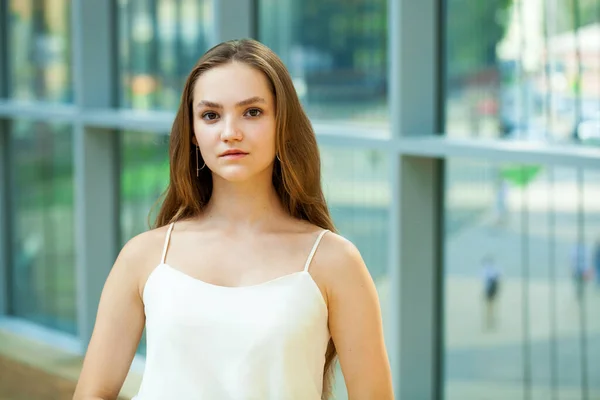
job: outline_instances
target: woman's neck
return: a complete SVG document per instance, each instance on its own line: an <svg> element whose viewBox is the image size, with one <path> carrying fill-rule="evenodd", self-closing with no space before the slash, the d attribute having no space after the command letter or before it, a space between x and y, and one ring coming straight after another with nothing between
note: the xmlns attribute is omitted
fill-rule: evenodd
<svg viewBox="0 0 600 400"><path fill-rule="evenodd" d="M284 209L272 183L271 179L258 179L242 182L230 182L214 177L211 198L203 214L204 218L212 224L217 224L228 232L256 232L268 229L272 222L289 216Z"/></svg>

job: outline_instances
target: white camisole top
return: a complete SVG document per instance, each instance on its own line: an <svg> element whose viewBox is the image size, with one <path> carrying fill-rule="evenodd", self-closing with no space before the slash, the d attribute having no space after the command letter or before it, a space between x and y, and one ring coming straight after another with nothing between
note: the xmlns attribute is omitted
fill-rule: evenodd
<svg viewBox="0 0 600 400"><path fill-rule="evenodd" d="M136 400L163 400L167 399L190 400L321 400L325 355L330 338L328 327L328 311L321 292L309 272L311 261L326 230L319 234L306 262L303 270L251 286L229 287L211 284L194 278L166 264L165 259L173 226L171 223L166 234L161 263L152 271L144 287L143 296L146 318L147 354L143 379Z"/></svg>

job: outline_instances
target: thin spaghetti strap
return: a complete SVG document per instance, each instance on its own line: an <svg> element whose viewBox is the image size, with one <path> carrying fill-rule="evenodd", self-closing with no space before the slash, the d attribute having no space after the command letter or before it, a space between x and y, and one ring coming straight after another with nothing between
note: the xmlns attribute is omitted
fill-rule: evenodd
<svg viewBox="0 0 600 400"><path fill-rule="evenodd" d="M309 267L316 251L320 242L322 238L329 230L325 229L320 233L315 242L312 248L304 267L304 272L308 272Z"/></svg>
<svg viewBox="0 0 600 400"><path fill-rule="evenodd" d="M161 264L164 264L166 260L166 256L168 247L169 245L171 233L174 226L174 222L172 223L171 223L168 229L165 239L163 251L161 260Z"/></svg>

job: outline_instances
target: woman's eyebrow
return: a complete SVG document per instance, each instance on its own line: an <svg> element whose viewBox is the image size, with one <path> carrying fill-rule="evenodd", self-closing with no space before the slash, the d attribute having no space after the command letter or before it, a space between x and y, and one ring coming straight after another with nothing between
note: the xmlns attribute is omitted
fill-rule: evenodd
<svg viewBox="0 0 600 400"><path fill-rule="evenodd" d="M263 97L255 96L241 101L236 103L236 107L240 107L245 106L252 104L259 103L266 103L266 101ZM223 105L207 100L202 100L197 103L197 108L204 107L202 106L218 109L223 109Z"/></svg>
<svg viewBox="0 0 600 400"><path fill-rule="evenodd" d="M257 96L255 96L236 103L236 107L240 107L245 106L256 103L266 103L266 101L264 98Z"/></svg>

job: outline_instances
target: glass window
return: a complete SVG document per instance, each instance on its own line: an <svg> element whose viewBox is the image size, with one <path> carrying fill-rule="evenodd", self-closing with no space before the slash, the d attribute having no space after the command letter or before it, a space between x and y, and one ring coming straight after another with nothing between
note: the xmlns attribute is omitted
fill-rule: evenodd
<svg viewBox="0 0 600 400"><path fill-rule="evenodd" d="M600 169L598 170L585 170L580 177L582 181L580 192L583 215L581 215L584 229L577 233L581 235L586 246L585 253L590 266L585 275L585 301L581 310L581 320L586 339L582 351L585 358L584 368L588 378L588 384L590 388L588 398L600 397L600 349L600 325L598 316L600 308L600 201Z"/></svg>
<svg viewBox="0 0 600 400"><path fill-rule="evenodd" d="M378 289L384 319L387 314L389 293L388 254L390 195L388 156L383 152L372 150L341 149L330 146L321 146L323 188L334 223L340 234L353 242L361 253ZM334 390L335 398L340 400L347 399L344 382L338 363L338 367ZM385 329L387 320L383 319ZM389 336L386 328L386 338Z"/></svg>
<svg viewBox="0 0 600 400"><path fill-rule="evenodd" d="M600 306L600 285L594 275L600 259L598 240L600 229L600 210L597 205L599 171L581 171L573 168L494 164L453 159L446 163L445 211L446 215L445 250L445 398L462 400L530 398L535 399L566 398L579 400L600 397L600 376L598 372L600 325L595 317Z"/></svg>
<svg viewBox="0 0 600 400"><path fill-rule="evenodd" d="M138 109L174 109L178 106L185 79L198 59L208 48L208 42L212 29L210 20L212 0L118 0L119 69L120 81L120 103L122 107Z"/></svg>
<svg viewBox="0 0 600 400"><path fill-rule="evenodd" d="M8 0L8 19L9 79L9 97L20 100L65 103L73 102L71 74L71 38L70 25L71 2L67 0Z"/></svg>
<svg viewBox="0 0 600 400"><path fill-rule="evenodd" d="M502 137L529 140L568 140L576 138L586 141L600 139L600 31L600 14L597 10L597 0L568 1L564 0L550 1L524 0L485 2L468 2L461 0L448 0L446 18L446 111L448 135L467 137Z"/></svg>
<svg viewBox="0 0 600 400"><path fill-rule="evenodd" d="M282 58L294 80L297 91L309 116L313 119L361 123L386 127L388 123L387 86L387 0L361 0L349 2L340 0L307 0L302 2L289 0L260 0L259 5L259 39L271 48Z"/></svg>
<svg viewBox="0 0 600 400"><path fill-rule="evenodd" d="M492 165L461 160L450 160L446 164L445 221L445 351L446 399L479 399L483 397L494 399L523 398L523 382L522 324L523 316L521 247L521 193L516 190L509 190L501 178L502 172ZM497 304L488 307L484 282L487 276L502 270L502 282L495 288L490 288L490 296L497 294ZM489 384L501 385L502 392L494 388L499 397L493 397L489 390ZM496 233L495 229L509 223L511 228ZM512 211L508 220L508 208ZM477 394L477 387L483 391Z"/></svg>
<svg viewBox="0 0 600 400"><path fill-rule="evenodd" d="M169 180L169 161L168 156L169 136L146 132L126 131L120 134L121 152L121 198L120 202L121 232L121 244L123 245L134 236L148 230L160 206L157 202L162 193L166 190Z"/></svg>
<svg viewBox="0 0 600 400"><path fill-rule="evenodd" d="M10 174L9 206L10 210L12 262L9 272L10 285L9 304L9 314L25 318L49 327L76 334L75 269L74 230L72 133L71 126L19 120L14 120L9 134Z"/></svg>
<svg viewBox="0 0 600 400"><path fill-rule="evenodd" d="M121 191L120 206L120 238L122 246L133 237L148 230L154 221L160 205L159 200L161 194L166 190L169 180L169 161L168 156L169 136L154 133L131 131L123 131L120 136L121 158L120 163L121 167L120 182ZM138 350L140 354L146 355L146 336L144 330Z"/></svg>

